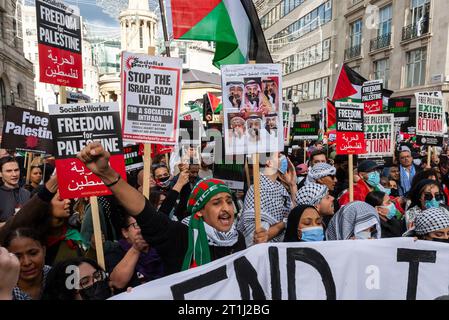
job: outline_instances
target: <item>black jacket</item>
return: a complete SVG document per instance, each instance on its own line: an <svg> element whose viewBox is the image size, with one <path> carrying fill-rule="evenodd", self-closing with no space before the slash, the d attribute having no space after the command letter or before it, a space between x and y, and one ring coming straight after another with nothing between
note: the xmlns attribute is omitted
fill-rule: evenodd
<svg viewBox="0 0 449 320"><path fill-rule="evenodd" d="M30 192L23 188L17 188L13 189L7 188L4 184L0 188L0 222L6 222L9 218L15 214L16 207L22 207L30 198Z"/></svg>
<svg viewBox="0 0 449 320"><path fill-rule="evenodd" d="M179 272L181 271L184 258L188 248L188 226L180 222L171 221L166 214L158 213L147 200L144 210L135 218L141 229L142 235L146 242L152 247L156 249L163 262L165 273L167 275ZM212 260L216 260L239 251L246 249L245 239L239 231L239 237L236 244L230 247L217 247L209 246Z"/></svg>

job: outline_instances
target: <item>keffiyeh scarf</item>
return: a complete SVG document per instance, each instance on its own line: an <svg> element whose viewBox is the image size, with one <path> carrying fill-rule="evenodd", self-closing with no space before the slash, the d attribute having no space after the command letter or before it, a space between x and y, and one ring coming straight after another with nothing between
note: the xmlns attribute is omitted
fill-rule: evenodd
<svg viewBox="0 0 449 320"><path fill-rule="evenodd" d="M359 201L355 201L341 208L332 218L326 231L326 240L348 240L357 233L374 226L376 230L373 234L374 238L380 239L381 235L380 220L377 212L374 207L364 202Z"/></svg>
<svg viewBox="0 0 449 320"><path fill-rule="evenodd" d="M260 177L261 199L261 218L262 226L267 230L271 226L283 221L284 218L287 217L291 210L292 201L289 194L283 185L277 181L273 181L261 173ZM255 228L254 188L254 184L249 188L245 198L243 212L237 225L237 229L243 233L247 247L252 246ZM283 242L284 232L283 232L271 240L271 242Z"/></svg>
<svg viewBox="0 0 449 320"><path fill-rule="evenodd" d="M326 186L314 183L310 183L299 189L296 195L296 201L297 205L305 205L314 206L320 203L320 202L328 193L328 189Z"/></svg>
<svg viewBox="0 0 449 320"><path fill-rule="evenodd" d="M326 163L318 163L310 169L306 179L305 185L312 183L316 183L317 180L324 177L332 175L336 175L336 168Z"/></svg>

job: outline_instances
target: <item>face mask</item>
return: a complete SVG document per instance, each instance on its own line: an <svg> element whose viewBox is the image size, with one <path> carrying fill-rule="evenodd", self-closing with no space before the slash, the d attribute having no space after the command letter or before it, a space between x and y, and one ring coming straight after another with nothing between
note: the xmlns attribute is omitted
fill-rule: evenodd
<svg viewBox="0 0 449 320"><path fill-rule="evenodd" d="M288 161L286 157L284 155L280 160L280 165L279 169L278 169L280 173L284 175L288 170Z"/></svg>
<svg viewBox="0 0 449 320"><path fill-rule="evenodd" d="M380 206L380 208L385 208L389 210L386 217L387 217L388 220L390 220L396 216L397 209L396 208L393 202L388 206Z"/></svg>
<svg viewBox="0 0 449 320"><path fill-rule="evenodd" d="M159 187L163 188L167 188L170 184L170 177L168 177L170 176L159 179L156 180L156 183Z"/></svg>
<svg viewBox="0 0 449 320"><path fill-rule="evenodd" d="M324 232L322 227L310 227L312 228L308 228L302 229L302 233L301 240L306 242L310 242L323 241L324 239Z"/></svg>
<svg viewBox="0 0 449 320"><path fill-rule="evenodd" d="M360 240L366 240L371 238L371 232L369 231L362 231L355 234L355 239Z"/></svg>
<svg viewBox="0 0 449 320"><path fill-rule="evenodd" d="M380 176L379 172L375 171L368 174L368 178L366 182L370 185L370 186L375 187L379 185L380 185Z"/></svg>
<svg viewBox="0 0 449 320"><path fill-rule="evenodd" d="M391 189L387 188L386 188L380 184L376 187L378 187L378 191L379 191L383 192L389 196L390 196L391 192Z"/></svg>
<svg viewBox="0 0 449 320"><path fill-rule="evenodd" d="M432 238L432 241L443 243L448 243L449 245L449 239L444 239Z"/></svg>
<svg viewBox="0 0 449 320"><path fill-rule="evenodd" d="M106 280L102 280L104 281L98 281L96 282L91 286L87 288L80 290L79 291L80 294L83 300L105 300L111 297L112 293L110 288Z"/></svg>
<svg viewBox="0 0 449 320"><path fill-rule="evenodd" d="M425 202L425 207L426 209L435 208L439 208L440 206L440 202L438 201L434 198L431 201L427 200Z"/></svg>

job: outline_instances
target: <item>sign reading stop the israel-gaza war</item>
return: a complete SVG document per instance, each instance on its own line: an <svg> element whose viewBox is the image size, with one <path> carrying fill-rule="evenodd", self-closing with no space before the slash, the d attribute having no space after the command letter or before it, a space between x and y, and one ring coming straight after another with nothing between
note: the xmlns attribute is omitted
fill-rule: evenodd
<svg viewBox="0 0 449 320"><path fill-rule="evenodd" d="M394 118L393 114L381 114L377 115L366 115L364 119L366 154L359 156L364 158L387 157L393 157L395 140L394 135Z"/></svg>
<svg viewBox="0 0 449 320"><path fill-rule="evenodd" d="M114 300L251 300L431 300L444 296L448 297L449 277L449 251L446 244L429 241L415 241L411 238L396 238L369 241L361 240L331 241L300 243L262 244L195 268L159 279L134 288L128 293L123 293L112 298ZM183 305L179 309L178 314L188 314L188 307ZM212 308L210 315L217 312Z"/></svg>
<svg viewBox="0 0 449 320"><path fill-rule="evenodd" d="M364 119L364 104L360 103L344 102L338 101L334 104L336 105L337 135L336 139L337 149L337 154L341 155L358 154L365 154Z"/></svg>
<svg viewBox="0 0 449 320"><path fill-rule="evenodd" d="M83 148L93 141L99 142L111 155L109 162L112 168L126 180L126 176L122 140L120 133L120 120L119 107L117 103L98 103L94 104L80 104L50 105L50 118L53 135L59 190L62 198L67 199L95 196L102 196L112 194L98 177L91 172L76 156Z"/></svg>
<svg viewBox="0 0 449 320"><path fill-rule="evenodd" d="M36 0L36 12L38 45L40 74L40 82L48 83L62 86L66 86L78 88L83 88L82 48L80 16L78 8L63 3L57 0Z"/></svg>
<svg viewBox="0 0 449 320"><path fill-rule="evenodd" d="M224 121L225 151L227 155L252 154L256 153L277 152L284 150L284 141L282 103L282 79L281 64L250 64L248 65L225 65L221 67L222 75Z"/></svg>
<svg viewBox="0 0 449 320"><path fill-rule="evenodd" d="M383 81L381 80L376 80L370 81L364 83L362 87L362 101L364 104L364 114L379 114L383 112L383 97L382 99Z"/></svg>
<svg viewBox="0 0 449 320"><path fill-rule="evenodd" d="M6 110L5 120L3 128L2 142L1 144L2 148L20 151L26 151L38 153L49 154L53 154L53 148L52 133L50 127L49 114L27 109L10 106Z"/></svg>
<svg viewBox="0 0 449 320"><path fill-rule="evenodd" d="M421 92L415 94L417 107L416 120L416 125L417 143L421 145L441 146L443 141L444 131L444 120L445 118L442 93L439 90L434 92Z"/></svg>
<svg viewBox="0 0 449 320"><path fill-rule="evenodd" d="M136 142L175 145L178 137L181 87L182 59L160 57L122 52L122 65L123 119L122 123L123 129L123 139Z"/></svg>

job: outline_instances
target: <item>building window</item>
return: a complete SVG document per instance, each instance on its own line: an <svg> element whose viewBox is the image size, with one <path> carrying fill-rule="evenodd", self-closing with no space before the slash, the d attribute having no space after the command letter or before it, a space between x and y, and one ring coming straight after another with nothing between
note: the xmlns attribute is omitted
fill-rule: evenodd
<svg viewBox="0 0 449 320"><path fill-rule="evenodd" d="M430 0L411 0L411 23L413 24L417 24L419 23L426 18L428 18L430 10Z"/></svg>
<svg viewBox="0 0 449 320"><path fill-rule="evenodd" d="M389 87L389 83L390 63L388 58L386 59L382 59L374 62L375 77L376 81L378 79L382 79L384 84L384 87L388 88Z"/></svg>
<svg viewBox="0 0 449 320"><path fill-rule="evenodd" d="M143 30L142 26L139 26L139 38L140 48L143 48Z"/></svg>
<svg viewBox="0 0 449 320"><path fill-rule="evenodd" d="M293 95L297 94L300 98L300 101L307 101L321 99L328 96L328 81L329 83L328 77L324 77L326 78L322 78L310 81L300 84L285 88L284 87L283 93L284 91L284 96L287 100L286 94L292 90Z"/></svg>
<svg viewBox="0 0 449 320"><path fill-rule="evenodd" d="M24 97L24 89L22 84L20 82L17 86L17 90L19 99L23 99Z"/></svg>
<svg viewBox="0 0 449 320"><path fill-rule="evenodd" d="M284 66L284 74L286 74L294 72L322 62L328 60L330 56L330 39L327 39L322 42L315 45L307 48L301 51L282 60L281 62Z"/></svg>
<svg viewBox="0 0 449 320"><path fill-rule="evenodd" d="M4 13L1 9L0 12L0 38L4 38Z"/></svg>
<svg viewBox="0 0 449 320"><path fill-rule="evenodd" d="M6 106L6 91L4 83L2 79L0 79L0 107L2 108Z"/></svg>
<svg viewBox="0 0 449 320"><path fill-rule="evenodd" d="M378 36L381 36L390 34L392 29L391 27L392 25L392 5L390 4L380 9L379 14L379 23Z"/></svg>
<svg viewBox="0 0 449 320"><path fill-rule="evenodd" d="M360 19L351 24L350 25L350 47L354 47L359 46L361 45L362 37L362 20Z"/></svg>
<svg viewBox="0 0 449 320"><path fill-rule="evenodd" d="M406 70L406 86L409 87L421 86L425 84L426 72L426 66L427 48L422 48L408 52L407 51L406 58L407 63Z"/></svg>

